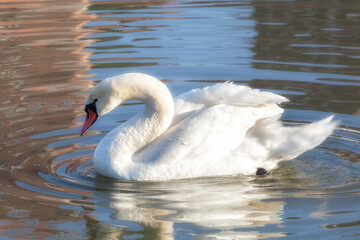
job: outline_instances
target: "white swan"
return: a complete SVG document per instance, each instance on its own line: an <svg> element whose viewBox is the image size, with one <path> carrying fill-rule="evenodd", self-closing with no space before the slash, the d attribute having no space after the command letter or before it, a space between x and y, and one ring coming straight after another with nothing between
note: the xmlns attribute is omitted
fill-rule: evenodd
<svg viewBox="0 0 360 240"><path fill-rule="evenodd" d="M130 99L137 99L145 103L145 110L111 131L99 142L94 154L94 165L97 172L103 175L119 179L134 180L151 180L151 181L221 175L246 174L255 174L259 168L270 170L276 167L278 162L291 159L316 146L326 139L337 125L331 116L320 121L303 126L289 127L284 127L279 120L283 110L277 105L288 100L284 97L272 93L255 90L245 86L239 86L232 83L222 83L200 89L195 89L180 95L174 100L166 86L160 81L151 76L138 73L129 73L105 79L92 89L86 101L85 109L87 117L81 131L81 135L96 121L97 117L108 113L121 103Z"/></svg>

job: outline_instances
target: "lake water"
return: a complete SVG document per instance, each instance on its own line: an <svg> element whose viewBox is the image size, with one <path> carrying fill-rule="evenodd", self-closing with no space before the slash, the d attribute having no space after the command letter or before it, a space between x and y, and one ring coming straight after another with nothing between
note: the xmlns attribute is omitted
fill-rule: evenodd
<svg viewBox="0 0 360 240"><path fill-rule="evenodd" d="M0 239L298 239L360 239L360 14L360 6L357 0L220 1L212 0L95 1L81 0L71 1L39 0L30 1L6 0L0 3ZM231 81L281 94L292 100L285 104L284 122L293 125L311 122L333 114L342 122L332 136L318 147L280 166L268 176L240 176L193 179L154 183L118 181L97 175L92 164L92 155L97 143L110 130L128 119L144 107L138 103L125 104L102 118L81 138L79 133L84 117L84 103L89 90L104 78L127 72L141 72L150 74L164 80L174 95L215 82Z"/></svg>

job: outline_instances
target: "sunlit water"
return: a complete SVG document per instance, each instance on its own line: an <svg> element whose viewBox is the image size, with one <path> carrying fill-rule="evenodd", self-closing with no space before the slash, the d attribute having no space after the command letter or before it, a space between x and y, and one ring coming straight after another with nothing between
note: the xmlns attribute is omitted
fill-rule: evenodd
<svg viewBox="0 0 360 240"><path fill-rule="evenodd" d="M0 189L0 239L255 239L272 237L276 239L354 239L360 238L360 31L360 6L356 0L306 1L109 1L57 1L53 0L15 1L0 1ZM228 80L281 94L289 98L292 102L284 104L285 112L283 119L286 124L295 125L311 122L332 114L341 121L341 126L320 146L284 164L267 176L229 176L156 183L130 182L109 179L95 174L92 163L92 155L97 143L111 129L143 109L140 103L125 104L100 119L84 137L78 136L84 116L83 107L88 92L98 81L116 74L135 71L148 73L164 80L175 96L190 89Z"/></svg>

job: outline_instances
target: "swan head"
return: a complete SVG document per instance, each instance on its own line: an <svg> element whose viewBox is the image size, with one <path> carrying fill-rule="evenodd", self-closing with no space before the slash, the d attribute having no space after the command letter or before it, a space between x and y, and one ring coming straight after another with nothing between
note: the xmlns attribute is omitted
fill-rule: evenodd
<svg viewBox="0 0 360 240"><path fill-rule="evenodd" d="M115 87L114 84L114 79L110 78L104 80L94 87L90 92L87 98L85 106L86 118L81 130L80 134L82 135L86 132L89 127L93 125L98 118L99 117L111 111L122 102L122 99Z"/></svg>
<svg viewBox="0 0 360 240"><path fill-rule="evenodd" d="M157 79L148 75L140 73L127 73L124 74L108 78L102 81L91 90L87 98L85 106L86 118L80 133L82 136L90 126L94 124L97 118L111 111L120 104L125 101L132 99L140 100L145 104L147 108L157 112L168 113L171 122L173 115L173 100L171 94L165 85Z"/></svg>

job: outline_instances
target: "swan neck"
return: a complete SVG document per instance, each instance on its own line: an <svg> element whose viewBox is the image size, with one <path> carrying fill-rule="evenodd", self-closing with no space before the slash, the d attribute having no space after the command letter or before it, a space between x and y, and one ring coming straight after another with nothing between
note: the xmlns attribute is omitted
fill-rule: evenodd
<svg viewBox="0 0 360 240"><path fill-rule="evenodd" d="M115 106L127 100L134 99L142 101L145 105L145 109L143 113L138 114L114 129L103 138L95 151L94 162L96 168L99 173L112 177L129 179L136 176L135 167L138 163L136 162L137 156L140 156L143 149L167 130L172 122L174 114L174 106L173 99L170 92L162 82L150 76L139 74L132 74L124 77L108 80L111 87L110 102Z"/></svg>
<svg viewBox="0 0 360 240"><path fill-rule="evenodd" d="M122 86L118 88L120 92L118 96L123 96L123 101L134 99L142 101L145 105L145 109L143 113L137 117L129 120L128 130L125 132L124 139L130 141L133 147L133 152L147 145L166 131L172 122L174 114L174 105L172 96L165 84L153 77L145 75L140 75L135 78L128 77L122 84Z"/></svg>
<svg viewBox="0 0 360 240"><path fill-rule="evenodd" d="M160 81L147 75L147 79L141 80L139 78L130 82L130 85L127 94L122 94L126 97L125 101L133 99L139 100L145 104L145 113L148 114L156 115L162 120L167 119L167 121L172 120L174 112L174 105L172 96L170 92L166 86Z"/></svg>

